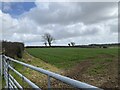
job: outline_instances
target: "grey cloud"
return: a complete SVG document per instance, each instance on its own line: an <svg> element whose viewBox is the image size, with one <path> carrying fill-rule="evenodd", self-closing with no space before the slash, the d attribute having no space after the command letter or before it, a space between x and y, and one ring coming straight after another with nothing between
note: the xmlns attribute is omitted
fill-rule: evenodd
<svg viewBox="0 0 120 90"><path fill-rule="evenodd" d="M114 18L118 18L117 17L116 15L109 15L117 9L117 3L109 2L98 2L100 3L96 2L97 3L93 2L84 2L86 3L79 2L77 2L72 3L49 3L48 7L50 8L45 9L35 8L31 10L31 11L24 14L23 16L26 16L35 21L39 24L68 24L82 22L86 24L96 23L102 21Z"/></svg>
<svg viewBox="0 0 120 90"><path fill-rule="evenodd" d="M29 34L25 34L13 33L12 35L10 34L3 34L3 38L2 36L3 40L17 41L26 42L24 43L37 42L41 42L41 35Z"/></svg>
<svg viewBox="0 0 120 90"><path fill-rule="evenodd" d="M118 41L115 35L117 35L117 28L116 20L113 19L118 17L117 16L111 14L116 8L116 3L92 3L88 2L90 3L49 3L47 8L36 7L25 13L17 19L13 18L8 14L2 13L2 16L4 16L5 20L3 24L4 24L3 33L3 38L8 40L17 41L23 41L28 44L40 44L44 43L40 40L42 40L41 36L45 33L48 32L55 37L56 41L55 45L56 44L62 44L66 43L66 44L71 41L76 41L74 42L83 44L88 43L94 43ZM0 13L1 15L1 11Z"/></svg>
<svg viewBox="0 0 120 90"><path fill-rule="evenodd" d="M118 25L112 25L110 26L110 30L112 33L116 33L120 32L119 30L118 32Z"/></svg>
<svg viewBox="0 0 120 90"><path fill-rule="evenodd" d="M105 23L106 27L109 27L110 33L118 33L119 32L118 29L118 19L111 19L113 20L109 20L106 24Z"/></svg>
<svg viewBox="0 0 120 90"><path fill-rule="evenodd" d="M77 23L79 24L69 25L65 25L67 26L61 25L53 25L55 26L51 25L47 25L46 27L43 27L48 29L49 28L52 32L51 33L57 40L69 38L76 37L81 37L94 35L99 33L98 32L100 31L100 29L97 25L93 25L87 26L81 23Z"/></svg>

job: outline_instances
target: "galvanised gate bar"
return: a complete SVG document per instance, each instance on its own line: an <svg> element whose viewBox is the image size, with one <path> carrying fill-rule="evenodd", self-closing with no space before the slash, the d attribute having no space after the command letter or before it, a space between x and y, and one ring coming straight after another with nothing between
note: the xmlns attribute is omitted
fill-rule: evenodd
<svg viewBox="0 0 120 90"><path fill-rule="evenodd" d="M1 66L2 64L1 75L2 75L3 73L6 84L6 88L13 90L14 88L15 90L19 89L23 90L24 89L19 83L9 72L11 70L15 73L20 77L34 89L42 90L41 89L41 88L36 85L36 84L31 81L26 77L16 70L10 65L10 62L14 62L22 65L26 67L39 72L48 76L48 89L52 88L51 87L51 82L50 78L54 78L67 84L72 86L76 88L84 89L93 90L101 90L100 88L90 85L86 83L75 80L68 77L63 76L61 75L47 70L33 66L34 65L27 64L23 62L21 62L12 58L8 57L4 55L0 55L2 57Z"/></svg>

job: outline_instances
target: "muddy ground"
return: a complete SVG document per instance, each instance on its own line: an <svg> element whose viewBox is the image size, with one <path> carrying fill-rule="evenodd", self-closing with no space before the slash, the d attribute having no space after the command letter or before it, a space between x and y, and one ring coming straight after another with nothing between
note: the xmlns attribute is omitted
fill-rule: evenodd
<svg viewBox="0 0 120 90"><path fill-rule="evenodd" d="M108 62L105 61L101 62L95 63L94 58L90 58L89 60L85 60L80 62L73 67L72 69L68 70L65 71L64 74L66 76L80 81L93 85L106 90L108 89L111 90L118 90L118 87L120 90L118 82L119 81L118 78L119 80L118 75L118 57L110 56L108 57L112 59L112 61ZM59 81L53 80L52 85L53 88L74 88L70 86L62 83ZM94 73L92 74L89 73L89 71L92 67L93 69L96 64L99 64L100 67L100 65L105 67L103 69L101 72L94 71ZM109 56L100 56L97 58L101 58L102 59L103 57L106 58Z"/></svg>

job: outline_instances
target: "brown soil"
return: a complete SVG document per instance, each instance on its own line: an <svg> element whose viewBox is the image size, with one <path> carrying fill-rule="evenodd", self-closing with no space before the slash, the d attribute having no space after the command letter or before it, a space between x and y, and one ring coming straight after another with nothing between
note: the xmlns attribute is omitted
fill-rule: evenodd
<svg viewBox="0 0 120 90"><path fill-rule="evenodd" d="M96 75L91 75L88 73L87 72L88 69L94 66L94 62L92 61L95 59L93 59L82 61L76 65L76 66L69 70L65 71L64 75L71 78L87 83L98 87L100 88L109 89L114 89L118 88L118 61L117 57L110 56L114 59L113 60L112 62L104 62L98 63L104 65L106 68L104 72L102 73L100 73ZM70 86L62 83L58 81L54 80L52 83L52 85L55 89L57 86L57 88L59 87L70 88ZM104 57L105 59L106 55L105 58L103 55L102 57L98 57L102 59Z"/></svg>

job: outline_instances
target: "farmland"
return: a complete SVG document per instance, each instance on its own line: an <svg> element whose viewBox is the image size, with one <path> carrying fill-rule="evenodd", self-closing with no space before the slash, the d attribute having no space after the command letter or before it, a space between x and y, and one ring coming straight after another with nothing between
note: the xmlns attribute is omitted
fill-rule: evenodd
<svg viewBox="0 0 120 90"><path fill-rule="evenodd" d="M21 59L17 58L21 61L47 70L49 70L63 75L80 81L85 82L92 85L102 88L114 88L118 87L118 71L118 48L26 48L23 55L23 58ZM14 66L16 69L17 70L34 82L39 86L43 88L45 88L47 85L47 76L44 75L37 72L24 67L22 65L18 64L15 63ZM56 80L52 80L51 84L53 88L65 88L70 87ZM23 83L23 80L20 78L15 74L11 72L11 73L19 82L19 83L25 87L29 87L29 85L27 85L24 81L24 85Z"/></svg>
<svg viewBox="0 0 120 90"><path fill-rule="evenodd" d="M71 77L71 78L82 81L93 85L104 88L115 88L118 86L117 83L118 76L117 78L118 72L117 73L118 69L117 67L118 63L118 48L27 48L26 51L31 55L49 64L58 68L63 71L65 76Z"/></svg>
<svg viewBox="0 0 120 90"><path fill-rule="evenodd" d="M92 58L100 59L102 58L98 58L96 57L112 56L114 57L118 55L118 49L116 48L105 49L95 48L31 48L26 50L30 53L28 54L30 54L35 57L39 58L46 62L56 66L56 67L61 68L68 68L75 65L77 63L83 60L89 59ZM110 59L112 58L110 57L106 57ZM103 57L102 59L104 59Z"/></svg>

